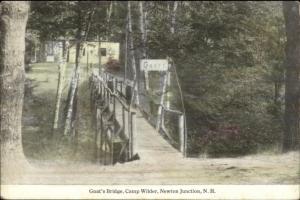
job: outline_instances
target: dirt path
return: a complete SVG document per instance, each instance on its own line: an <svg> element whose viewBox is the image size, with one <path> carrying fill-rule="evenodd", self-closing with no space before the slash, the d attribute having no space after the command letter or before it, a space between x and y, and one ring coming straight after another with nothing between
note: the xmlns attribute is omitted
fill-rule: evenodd
<svg viewBox="0 0 300 200"><path fill-rule="evenodd" d="M131 162L124 164L117 164L114 166L101 166L90 163L73 163L46 161L29 160L33 168L17 180L8 183L11 184L299 184L299 152L290 152L290 153L279 155L256 155L237 158L207 159L192 158L180 159L169 157L163 161L161 160L157 163L146 163L141 160Z"/></svg>

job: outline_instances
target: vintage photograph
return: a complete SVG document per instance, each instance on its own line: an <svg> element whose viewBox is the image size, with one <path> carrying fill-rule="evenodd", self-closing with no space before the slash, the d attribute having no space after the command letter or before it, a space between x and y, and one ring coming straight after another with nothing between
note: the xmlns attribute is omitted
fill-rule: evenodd
<svg viewBox="0 0 300 200"><path fill-rule="evenodd" d="M270 196L240 196L244 199L299 199L300 167L300 1L1 1L0 6L0 91L1 199L49 199L56 198L88 199L179 199L222 198L226 199L223 186L232 185L239 187L265 185L254 192L267 192L270 186L285 187L286 192L274 189ZM71 186L68 190L49 190L56 186ZM33 189L39 186L48 186L48 193L42 189ZM237 188L233 193L243 191ZM141 190L140 185L148 185Z"/></svg>

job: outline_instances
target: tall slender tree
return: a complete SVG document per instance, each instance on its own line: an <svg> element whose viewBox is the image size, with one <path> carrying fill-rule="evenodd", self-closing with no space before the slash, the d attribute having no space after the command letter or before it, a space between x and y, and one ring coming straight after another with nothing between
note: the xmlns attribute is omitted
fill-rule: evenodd
<svg viewBox="0 0 300 200"><path fill-rule="evenodd" d="M173 35L175 32L176 17L176 13L178 5L178 2L176 1L174 1L173 5L173 9L171 15L171 26L170 30Z"/></svg>
<svg viewBox="0 0 300 200"><path fill-rule="evenodd" d="M81 3L80 4L80 0L77 4L76 10L77 14L77 23L78 27L77 28L76 41L76 45L75 64L75 68L74 70L70 88L69 90L69 94L68 94L70 98L68 99L67 110L66 118L64 126L64 135L67 135L72 127L72 120L74 117L74 106L77 104L73 102L77 101L76 100L77 89L79 81L80 65L81 42L82 38L82 11L80 7Z"/></svg>
<svg viewBox="0 0 300 200"><path fill-rule="evenodd" d="M134 44L133 37L132 32L133 34L132 23L132 16L131 7L131 3L129 0L127 5L128 17L128 30L129 44L130 52L129 50L131 62L132 68L131 67L132 73L132 77L135 83L133 90L134 88L133 96L132 100L134 100L136 105L139 105L139 96L138 89L137 70L135 56Z"/></svg>
<svg viewBox="0 0 300 200"><path fill-rule="evenodd" d="M299 147L300 141L300 126L299 122L300 118L300 7L298 1L283 1L283 11L285 20L287 41L286 46L286 60L285 64L286 66L285 89L285 131L283 143L283 151L287 151L292 150Z"/></svg>
<svg viewBox="0 0 300 200"><path fill-rule="evenodd" d="M84 42L86 42L91 24L93 15L95 10L91 8L88 13L88 17L86 19L85 27L83 31L83 26L83 18L82 20L84 14L81 9L81 7L83 4L81 1L77 2L77 22L78 24L76 38L76 46L75 63L74 76L71 82L72 82L69 91L69 96L67 106L67 114L65 122L64 131L64 135L68 134L70 130L74 131L77 109L78 89L80 81L80 66L81 68L80 61ZM84 36L82 33L84 30Z"/></svg>
<svg viewBox="0 0 300 200"><path fill-rule="evenodd" d="M139 27L141 34L141 42L139 55L140 59L144 59L147 58L147 18L146 20L147 12L147 6L146 2L140 0L139 5ZM148 72L139 70L139 87L138 89L140 93L140 102L141 106L140 106L144 111L144 112L148 113L150 112L150 108L148 99L146 97L146 91L148 88L149 79L148 76ZM138 68L141 69L141 66Z"/></svg>
<svg viewBox="0 0 300 200"><path fill-rule="evenodd" d="M139 16L140 14L139 18L140 24L141 40L142 45L141 50L141 55L142 53L141 57L144 58L146 58L146 39L147 41L146 34L146 23L145 25L146 17L145 19L146 14L145 5L144 7L145 2L141 1L139 3Z"/></svg>
<svg viewBox="0 0 300 200"><path fill-rule="evenodd" d="M21 123L23 102L24 90L24 81L25 77L24 72L25 37L25 31L28 17L29 7L29 3L24 1L18 2L2 2L0 5L0 47L1 45L0 54L0 128L1 150L1 179L4 180L8 175L20 172L20 169L25 168L27 163L23 151L22 146Z"/></svg>
<svg viewBox="0 0 300 200"><path fill-rule="evenodd" d="M170 29L171 34L174 36L175 32L176 19L176 15L178 6L178 1L174 1L173 4L173 9L171 13L172 14L168 14L171 16L170 23L171 24ZM170 104L171 104L170 100L172 95L171 92L172 91L167 91L166 100L166 107L169 108L170 108ZM171 74L172 73L168 72L167 77L168 81L167 79L168 90L170 90L171 84Z"/></svg>

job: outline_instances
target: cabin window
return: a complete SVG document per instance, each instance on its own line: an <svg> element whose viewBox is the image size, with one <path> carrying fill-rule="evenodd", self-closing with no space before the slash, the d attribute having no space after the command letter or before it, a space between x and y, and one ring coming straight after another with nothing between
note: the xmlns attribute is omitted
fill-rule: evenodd
<svg viewBox="0 0 300 200"><path fill-rule="evenodd" d="M106 56L107 55L106 48L100 48L101 57L102 56Z"/></svg>

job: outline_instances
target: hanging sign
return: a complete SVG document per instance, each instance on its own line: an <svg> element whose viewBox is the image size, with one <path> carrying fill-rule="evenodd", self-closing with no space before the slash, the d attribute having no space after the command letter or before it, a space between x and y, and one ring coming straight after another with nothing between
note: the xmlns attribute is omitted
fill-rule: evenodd
<svg viewBox="0 0 300 200"><path fill-rule="evenodd" d="M144 71L167 71L168 69L168 60L166 59L142 59L140 62L141 70Z"/></svg>

